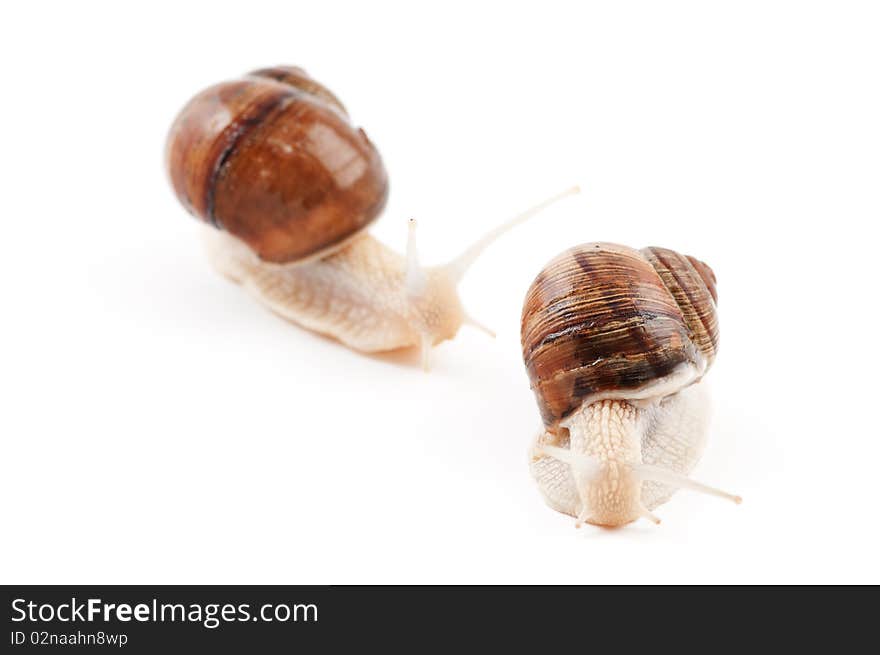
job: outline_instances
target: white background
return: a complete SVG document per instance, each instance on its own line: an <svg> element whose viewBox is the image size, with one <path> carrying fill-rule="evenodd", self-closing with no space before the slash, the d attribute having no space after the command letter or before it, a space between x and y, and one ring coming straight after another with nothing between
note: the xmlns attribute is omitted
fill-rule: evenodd
<svg viewBox="0 0 880 655"><path fill-rule="evenodd" d="M877 222L880 217L880 9L871 2L544 2L530 3L229 2L16 4L0 20L2 216L0 382L0 581L8 583L878 582L878 393ZM466 307L499 333L494 341L468 328L434 351L434 371L424 375L413 355L365 357L282 321L209 269L199 246L198 229L171 194L162 166L165 132L182 103L202 87L260 66L298 63L337 93L382 152L393 183L390 203L373 234L402 251L407 217L418 217L424 262L445 261L500 220L575 182L585 191L504 237L475 265L461 290ZM519 355L519 317L525 289L546 261L572 244L594 240L671 247L709 262L719 279L722 350L710 376L716 409L707 451L694 477L742 494L741 507L683 491L659 510L662 526L639 522L621 530L582 529L545 507L527 472L526 449L541 423Z"/></svg>

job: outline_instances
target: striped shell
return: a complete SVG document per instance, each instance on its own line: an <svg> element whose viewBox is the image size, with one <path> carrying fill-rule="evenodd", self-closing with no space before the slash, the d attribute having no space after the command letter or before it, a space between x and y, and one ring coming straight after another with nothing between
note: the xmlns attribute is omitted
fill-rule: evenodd
<svg viewBox="0 0 880 655"><path fill-rule="evenodd" d="M378 152L362 130L353 126L337 97L297 67L282 67L258 70L238 80L221 83L199 93L184 107L170 130L167 145L167 167L177 197L192 214L244 240L264 261L291 262L334 250L376 218L384 207L388 191L387 176Z"/></svg>
<svg viewBox="0 0 880 655"><path fill-rule="evenodd" d="M605 397L633 398L674 374L685 385L698 380L713 363L718 345L715 278L710 268L698 260L666 249L651 247L640 250L608 243L590 243L571 248L551 261L533 282L526 296L522 317L521 336L524 362L546 426L554 431L559 421L583 404Z"/></svg>

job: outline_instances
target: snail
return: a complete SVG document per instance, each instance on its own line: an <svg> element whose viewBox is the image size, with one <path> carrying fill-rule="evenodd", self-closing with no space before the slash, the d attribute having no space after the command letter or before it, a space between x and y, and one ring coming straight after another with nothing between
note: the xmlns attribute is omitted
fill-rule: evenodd
<svg viewBox="0 0 880 655"><path fill-rule="evenodd" d="M327 335L360 352L383 352L413 346L420 348L423 366L427 369L431 347L454 336L464 322L488 331L464 311L455 288L479 254L499 235L577 188L564 192L498 227L444 266L422 267L417 254L414 220L410 220L406 256L401 256L368 235L365 229L378 217L387 202L388 178L379 154L362 129L354 127L344 106L330 91L297 67L276 67L254 71L241 78L212 86L193 97L174 121L166 145L166 164L174 191L186 210L206 223L206 247L211 262L222 274L246 287L276 313L308 329Z"/></svg>
<svg viewBox="0 0 880 655"><path fill-rule="evenodd" d="M715 359L719 337L716 279L712 269L701 261L664 248L650 247L639 250L609 243L588 243L565 251L550 262L531 284L523 304L521 342L524 361L545 427L530 450L530 469L548 506L576 518L578 528L584 523L613 527L644 518L659 524L652 510L669 500L676 488L686 488L741 502L741 498L687 478L703 451L708 424L707 397L703 378Z"/></svg>

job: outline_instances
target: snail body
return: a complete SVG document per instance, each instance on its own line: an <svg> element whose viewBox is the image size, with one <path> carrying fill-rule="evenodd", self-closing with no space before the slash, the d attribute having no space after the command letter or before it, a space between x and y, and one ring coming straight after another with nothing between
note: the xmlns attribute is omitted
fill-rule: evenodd
<svg viewBox="0 0 880 655"><path fill-rule="evenodd" d="M274 312L311 330L330 336L358 351L377 352L419 346L426 368L431 346L455 336L462 323L480 325L466 315L455 288L470 265L494 238L555 200L548 201L501 226L444 266L422 267L417 256L414 221L410 219L407 252L401 256L374 239L365 231L384 209L388 195L388 177L379 154L362 129L355 127L338 97L297 67L279 67L257 70L241 78L215 85L196 95L181 111L170 130L166 148L167 168L176 195L187 210L206 224L207 253L214 266L229 278L242 284Z"/></svg>
<svg viewBox="0 0 880 655"><path fill-rule="evenodd" d="M426 271L424 289L418 294L409 294L406 282L407 260L369 235L362 235L331 254L300 265L274 265L263 262L247 247L225 233L214 230L205 235L209 258L218 270L232 280L242 284L277 314L308 329L334 338L352 349L363 352L383 352L409 346L423 346L423 357L427 358L430 346L454 337L462 323L467 319L456 292L455 281L441 268Z"/></svg>
<svg viewBox="0 0 880 655"><path fill-rule="evenodd" d="M702 453L708 427L707 392L701 381L716 357L719 336L714 272L704 263L671 250L650 247L639 250L608 243L592 243L574 247L552 260L535 279L526 295L522 318L522 354L545 427L530 452L530 469L547 503L556 510L576 517L579 525L584 522L607 526L620 526L642 517L659 523L651 511L669 499L677 488L687 487L740 501L735 497L686 478Z"/></svg>

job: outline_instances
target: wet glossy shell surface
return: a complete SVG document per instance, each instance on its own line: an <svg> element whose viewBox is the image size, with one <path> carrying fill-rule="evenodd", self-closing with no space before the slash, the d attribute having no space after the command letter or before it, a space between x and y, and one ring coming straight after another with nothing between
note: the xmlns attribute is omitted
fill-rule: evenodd
<svg viewBox="0 0 880 655"><path fill-rule="evenodd" d="M331 92L296 67L280 67L260 70L240 79L218 84L199 93L184 107L171 128L166 149L168 171L177 197L192 214L241 239L265 261L284 263L298 261L339 247L378 216L387 200L388 179L378 152L362 130L352 125L344 108Z"/></svg>

